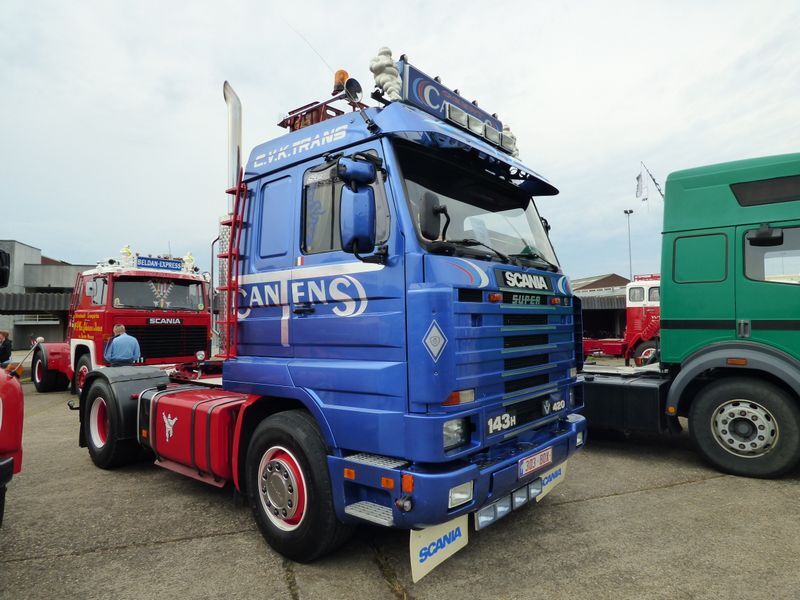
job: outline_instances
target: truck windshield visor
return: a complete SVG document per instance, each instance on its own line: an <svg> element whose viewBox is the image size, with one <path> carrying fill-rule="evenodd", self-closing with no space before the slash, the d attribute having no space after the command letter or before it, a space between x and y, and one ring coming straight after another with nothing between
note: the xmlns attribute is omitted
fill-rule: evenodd
<svg viewBox="0 0 800 600"><path fill-rule="evenodd" d="M408 205L419 238L423 243L442 240L441 233L438 240L430 240L423 236L420 226L424 194L431 192L436 195L439 206L445 206L451 221L446 234L446 240L474 240L506 255L524 259L528 257L534 262L540 258L558 267L558 261L532 197L509 179L490 169L490 165L471 153L459 149L427 148L420 145L397 140L395 146L403 177ZM446 219L442 216L442 227Z"/></svg>
<svg viewBox="0 0 800 600"><path fill-rule="evenodd" d="M125 308L202 311L205 307L202 283L187 280L152 277L120 277L113 282L113 307L118 308Z"/></svg>

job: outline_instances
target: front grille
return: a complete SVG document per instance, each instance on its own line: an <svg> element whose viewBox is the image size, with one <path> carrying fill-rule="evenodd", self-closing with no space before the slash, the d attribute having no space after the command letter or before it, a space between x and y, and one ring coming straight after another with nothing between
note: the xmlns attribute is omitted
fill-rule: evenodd
<svg viewBox="0 0 800 600"><path fill-rule="evenodd" d="M543 314L505 314L503 317L503 326L528 325L542 325L547 324L547 315Z"/></svg>
<svg viewBox="0 0 800 600"><path fill-rule="evenodd" d="M515 358L507 359L504 362L504 370L508 371L522 368L542 365L547 363L549 359L549 355L545 354L541 354L539 355L527 356Z"/></svg>
<svg viewBox="0 0 800 600"><path fill-rule="evenodd" d="M546 344L548 340L548 336L544 333L539 335L530 335L524 336L504 337L503 344L504 348L512 348L541 345Z"/></svg>
<svg viewBox="0 0 800 600"><path fill-rule="evenodd" d="M481 289L458 289L458 302L483 302L483 294Z"/></svg>
<svg viewBox="0 0 800 600"><path fill-rule="evenodd" d="M198 351L207 349L208 341L208 329L204 326L156 325L144 326L126 325L126 333L136 338L139 342L142 358L147 359L187 356L192 356Z"/></svg>
<svg viewBox="0 0 800 600"><path fill-rule="evenodd" d="M505 382L505 392L508 393L545 384L549 382L549 374L537 375L539 376L528 377L511 381Z"/></svg>

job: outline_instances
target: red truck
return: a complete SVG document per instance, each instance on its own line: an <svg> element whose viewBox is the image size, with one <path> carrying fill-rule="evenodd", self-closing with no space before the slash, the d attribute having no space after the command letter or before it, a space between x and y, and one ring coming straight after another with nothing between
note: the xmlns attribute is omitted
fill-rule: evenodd
<svg viewBox="0 0 800 600"><path fill-rule="evenodd" d="M97 267L79 274L72 295L66 341L36 344L32 362L32 379L38 392L68 389L79 395L89 371L105 366L104 347L113 335L113 325L124 324L127 333L138 340L141 351L140 365L168 365L195 360L198 352L210 355L210 332L211 315L208 284L189 254L181 260L165 256L158 257L135 255L126 247L120 259L111 258L99 263Z"/></svg>
<svg viewBox="0 0 800 600"><path fill-rule="evenodd" d="M4 511L6 488L13 475L20 472L22 461L22 442L23 412L24 406L22 389L18 379L19 372L15 365L9 365L8 369L0 370L0 525L2 525ZM0 250L0 288L7 287L10 271L10 258L7 252Z"/></svg>
<svg viewBox="0 0 800 600"><path fill-rule="evenodd" d="M623 356L627 362L632 358L641 362L649 362L656 352L660 335L660 274L634 275L634 280L626 285L626 326L623 338L597 338L585 337L583 341L584 355L594 355Z"/></svg>

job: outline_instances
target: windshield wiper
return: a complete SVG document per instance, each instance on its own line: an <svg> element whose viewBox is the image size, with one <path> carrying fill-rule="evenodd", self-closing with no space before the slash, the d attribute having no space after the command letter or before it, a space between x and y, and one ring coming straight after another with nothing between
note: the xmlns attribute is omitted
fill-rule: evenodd
<svg viewBox="0 0 800 600"><path fill-rule="evenodd" d="M469 247L480 246L489 250L499 257L502 260L507 263L512 262L510 258L506 255L484 243L476 239L466 238L467 239L446 240L447 243Z"/></svg>
<svg viewBox="0 0 800 600"><path fill-rule="evenodd" d="M512 258L527 258L541 261L554 271L558 272L559 267L553 263L549 261L537 252L529 251L528 252L518 253L508 255Z"/></svg>

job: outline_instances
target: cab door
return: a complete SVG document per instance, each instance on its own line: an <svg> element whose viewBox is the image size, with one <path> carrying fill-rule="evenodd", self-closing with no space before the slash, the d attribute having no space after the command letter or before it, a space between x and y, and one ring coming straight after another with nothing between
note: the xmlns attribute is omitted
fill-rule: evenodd
<svg viewBox="0 0 800 600"><path fill-rule="evenodd" d="M403 408L405 400L405 282L402 238L395 231L396 222L389 186L381 170L372 186L376 202L376 247L386 246L386 263L366 262L341 250L339 211L343 181L338 177L335 163L320 159L306 166L298 215L299 255L293 270L290 294L292 332L295 358L291 366L292 378L296 385L312 390L328 403ZM381 157L381 146L375 142L348 149L345 153L367 152Z"/></svg>
<svg viewBox="0 0 800 600"><path fill-rule="evenodd" d="M737 226L736 332L737 338L769 345L800 359L800 221L769 224L773 231L769 240L762 234L758 241L759 225Z"/></svg>
<svg viewBox="0 0 800 600"><path fill-rule="evenodd" d="M290 327L289 289L296 242L296 206L299 184L293 170L256 182L256 188L246 206L245 223L241 241L242 267L239 280L238 325L238 352L240 356L279 357L289 357L293 355L292 333Z"/></svg>

